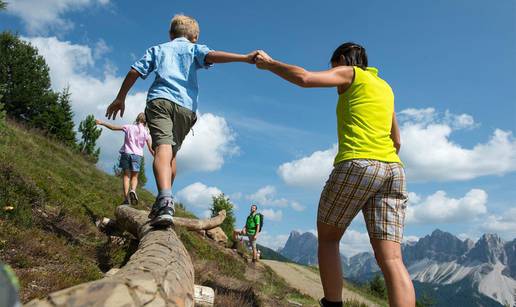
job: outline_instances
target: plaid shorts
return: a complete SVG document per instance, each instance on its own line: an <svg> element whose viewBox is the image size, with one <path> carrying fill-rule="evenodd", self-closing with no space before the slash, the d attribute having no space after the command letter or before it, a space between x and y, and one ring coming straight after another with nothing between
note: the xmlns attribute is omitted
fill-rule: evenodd
<svg viewBox="0 0 516 307"><path fill-rule="evenodd" d="M374 160L360 159L342 161L335 166L322 192L319 204L317 221L326 224L345 229L350 225L354 217L362 210L370 239L390 240L401 243L403 236L403 232L406 204L408 197L406 186L404 168L398 163L388 163Z"/></svg>

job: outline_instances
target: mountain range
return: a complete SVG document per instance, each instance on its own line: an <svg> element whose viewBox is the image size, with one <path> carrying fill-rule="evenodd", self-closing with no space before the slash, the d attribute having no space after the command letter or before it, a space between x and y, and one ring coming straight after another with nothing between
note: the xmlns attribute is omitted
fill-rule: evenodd
<svg viewBox="0 0 516 307"><path fill-rule="evenodd" d="M424 293L434 298L437 306L516 306L516 239L508 242L503 241L497 234L483 234L476 243L469 239L461 240L452 234L437 229L430 234L416 241L402 244L403 260L414 282L418 296ZM296 262L309 265L317 265L317 237L312 233L308 232L302 234L296 231L292 231L285 245L279 252L284 256ZM381 272L372 253L364 252L348 258L341 256L344 275L346 279L357 282L365 282Z"/></svg>

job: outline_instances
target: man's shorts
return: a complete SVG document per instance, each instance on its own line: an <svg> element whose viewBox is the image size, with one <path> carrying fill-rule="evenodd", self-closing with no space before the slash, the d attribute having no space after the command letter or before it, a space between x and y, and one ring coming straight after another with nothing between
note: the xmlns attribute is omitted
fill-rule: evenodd
<svg viewBox="0 0 516 307"><path fill-rule="evenodd" d="M403 236L403 232L406 204L408 197L406 186L404 168L398 163L388 163L374 160L360 159L342 161L335 166L321 194L318 210L318 222L346 229L361 209L363 213L370 239L388 240L401 243Z"/></svg>
<svg viewBox="0 0 516 307"><path fill-rule="evenodd" d="M120 154L119 167L124 170L128 170L132 172L139 172L140 170L142 157L138 155L134 154L129 154L124 152Z"/></svg>
<svg viewBox="0 0 516 307"><path fill-rule="evenodd" d="M246 234L248 238L249 242L253 249L254 249L258 248L256 246L256 240L254 238L254 233L253 235L247 234Z"/></svg>
<svg viewBox="0 0 516 307"><path fill-rule="evenodd" d="M196 114L190 110L166 99L155 99L148 102L145 111L146 119L152 140L153 148L155 148L159 145L166 144L172 145L174 153L178 152L186 136L197 120Z"/></svg>

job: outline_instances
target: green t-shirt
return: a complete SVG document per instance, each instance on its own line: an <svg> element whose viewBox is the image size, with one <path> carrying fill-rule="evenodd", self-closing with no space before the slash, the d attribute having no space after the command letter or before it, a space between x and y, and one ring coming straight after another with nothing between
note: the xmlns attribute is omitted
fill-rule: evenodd
<svg viewBox="0 0 516 307"><path fill-rule="evenodd" d="M251 214L247 217L246 224L246 230L247 234L254 235L256 232L258 224L259 226L260 224L260 216L256 213L252 214Z"/></svg>
<svg viewBox="0 0 516 307"><path fill-rule="evenodd" d="M339 143L339 148L333 164L352 159L369 159L387 162L401 162L397 154L390 136L394 107L394 95L388 83L380 78L376 68L369 67L365 70L358 67L354 67L355 74L353 83L339 97L337 108L337 123Z"/></svg>

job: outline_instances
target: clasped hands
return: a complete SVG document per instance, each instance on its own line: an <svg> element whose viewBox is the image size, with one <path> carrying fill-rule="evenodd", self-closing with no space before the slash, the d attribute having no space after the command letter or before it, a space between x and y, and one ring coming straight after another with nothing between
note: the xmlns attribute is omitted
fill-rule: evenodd
<svg viewBox="0 0 516 307"><path fill-rule="evenodd" d="M261 50L257 50L252 52L248 55L248 56L253 59L248 63L253 64L255 64L257 68L262 69L268 69L272 63L274 61L273 60L265 51Z"/></svg>

